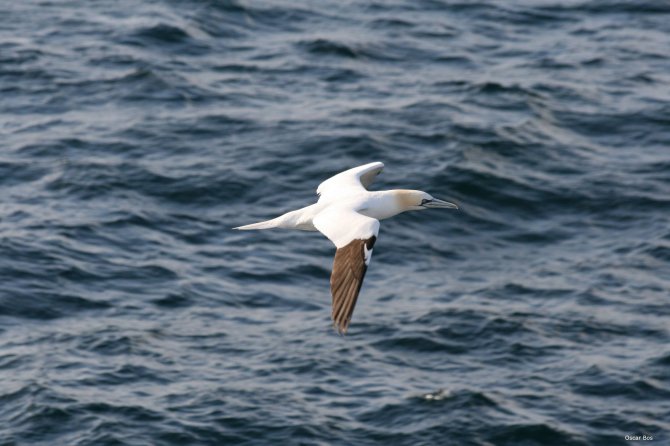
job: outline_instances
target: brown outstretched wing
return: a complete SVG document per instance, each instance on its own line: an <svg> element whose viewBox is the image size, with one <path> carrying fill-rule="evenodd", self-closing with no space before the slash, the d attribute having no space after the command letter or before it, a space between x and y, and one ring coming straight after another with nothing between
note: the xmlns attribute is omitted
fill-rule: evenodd
<svg viewBox="0 0 670 446"><path fill-rule="evenodd" d="M366 240L358 239L353 240L345 246L337 249L335 256L331 277L332 311L332 320L341 334L347 331L371 256L376 237L372 236Z"/></svg>

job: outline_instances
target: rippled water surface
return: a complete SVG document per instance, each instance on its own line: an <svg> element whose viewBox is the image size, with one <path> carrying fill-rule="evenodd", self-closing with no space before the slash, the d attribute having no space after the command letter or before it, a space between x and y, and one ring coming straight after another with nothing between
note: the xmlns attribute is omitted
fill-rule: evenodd
<svg viewBox="0 0 670 446"><path fill-rule="evenodd" d="M670 5L663 0L475 1L124 1L29 1L0 3L0 440L2 445L501 445L631 445L625 435L653 435L655 446L670 443ZM235 232L230 229L312 203L317 183L341 170L377 160L387 165L374 188L417 188L460 204L460 211L409 213L384 222L348 336L340 337L330 325L329 277L334 247L321 234L289 231Z"/></svg>

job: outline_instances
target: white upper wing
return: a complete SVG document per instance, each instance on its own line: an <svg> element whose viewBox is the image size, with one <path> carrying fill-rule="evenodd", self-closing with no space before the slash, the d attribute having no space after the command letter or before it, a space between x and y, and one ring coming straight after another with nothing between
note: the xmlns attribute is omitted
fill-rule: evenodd
<svg viewBox="0 0 670 446"><path fill-rule="evenodd" d="M384 164L380 162L375 162L353 168L340 173L326 180L319 185L316 192L323 198L328 198L334 196L341 196L365 190L374 180L377 175L383 170Z"/></svg>
<svg viewBox="0 0 670 446"><path fill-rule="evenodd" d="M378 220L363 215L346 206L333 205L328 207L317 215L313 220L314 227L334 243L337 248L344 247L354 240L365 240L373 236L377 237L380 225Z"/></svg>

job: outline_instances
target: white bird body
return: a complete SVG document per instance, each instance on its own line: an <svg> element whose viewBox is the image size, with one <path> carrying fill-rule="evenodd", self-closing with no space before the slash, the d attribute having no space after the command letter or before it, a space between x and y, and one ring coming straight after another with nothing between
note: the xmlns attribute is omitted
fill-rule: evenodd
<svg viewBox="0 0 670 446"><path fill-rule="evenodd" d="M309 231L318 231L313 222L317 215L332 206L344 207L371 218L382 220L396 215L404 211L399 205L398 194L404 191L353 191L349 194L337 198L321 199L315 204L284 214L274 219L237 228L242 230L253 229L265 229L274 228L295 229Z"/></svg>
<svg viewBox="0 0 670 446"><path fill-rule="evenodd" d="M367 188L384 167L383 163L375 162L344 171L321 183L316 190L320 197L317 203L285 214L274 219L235 228L242 230L280 228L310 231L320 231L334 243L337 248L331 279L331 291L333 299L333 308L332 317L340 332L347 330L364 276L371 259L372 251L379 229L379 221L409 210L422 210L428 208L458 208L454 204L436 199L424 192L411 190L368 191Z"/></svg>

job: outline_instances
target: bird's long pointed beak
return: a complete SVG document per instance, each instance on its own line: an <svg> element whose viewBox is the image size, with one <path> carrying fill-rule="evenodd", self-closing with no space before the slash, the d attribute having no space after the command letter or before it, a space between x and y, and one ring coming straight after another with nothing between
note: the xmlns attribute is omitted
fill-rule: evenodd
<svg viewBox="0 0 670 446"><path fill-rule="evenodd" d="M429 208L454 209L459 209L457 205L453 203L445 201L438 199L431 199L433 200L427 202L423 204L424 207Z"/></svg>

